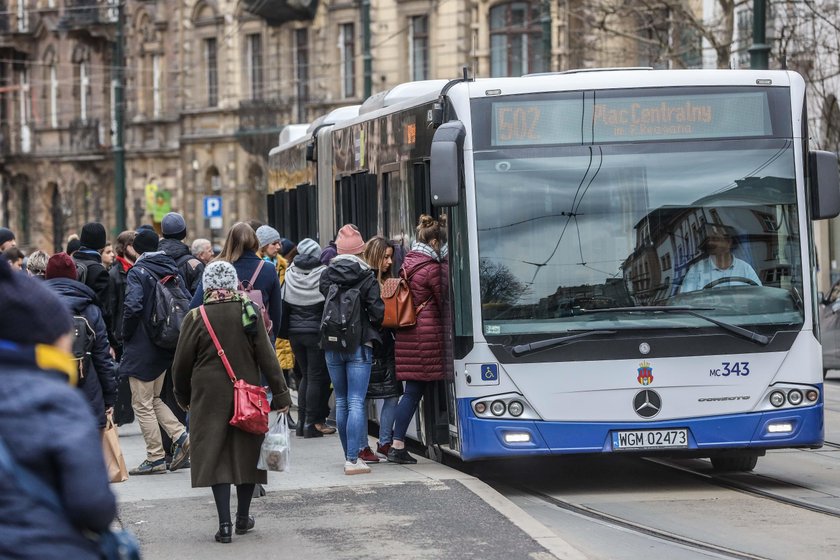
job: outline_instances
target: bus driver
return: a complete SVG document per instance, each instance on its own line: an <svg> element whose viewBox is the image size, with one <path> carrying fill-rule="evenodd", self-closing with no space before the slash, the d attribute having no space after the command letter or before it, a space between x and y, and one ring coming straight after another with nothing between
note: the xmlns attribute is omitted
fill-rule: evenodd
<svg viewBox="0 0 840 560"><path fill-rule="evenodd" d="M732 254L733 240L729 227L715 224L706 224L706 237L704 245L705 252L708 256L692 265L687 272L681 284L680 293L690 292L719 286L738 285L762 285L754 269L747 263Z"/></svg>

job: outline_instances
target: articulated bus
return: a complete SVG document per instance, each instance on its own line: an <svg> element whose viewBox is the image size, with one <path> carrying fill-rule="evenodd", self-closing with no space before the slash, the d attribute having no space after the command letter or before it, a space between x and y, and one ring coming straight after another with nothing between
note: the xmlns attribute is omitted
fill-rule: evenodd
<svg viewBox="0 0 840 560"><path fill-rule="evenodd" d="M601 453L707 457L720 470L751 470L768 448L819 448L823 442L823 380L816 303L812 222L840 213L837 155L809 150L804 82L797 73L782 71L620 69L403 84L310 128L307 135L271 151L269 215L282 234L296 240L310 235L326 246L342 223L355 223L366 238L380 233L407 251L420 213L432 213L445 221L448 237L442 256L447 290L440 350L447 365L446 379L428 390L411 435L437 460L450 453L464 460L564 454Z"/></svg>

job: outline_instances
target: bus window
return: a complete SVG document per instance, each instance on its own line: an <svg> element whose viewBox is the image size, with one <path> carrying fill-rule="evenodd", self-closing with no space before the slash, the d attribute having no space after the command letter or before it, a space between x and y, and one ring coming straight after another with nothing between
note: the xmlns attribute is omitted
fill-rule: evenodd
<svg viewBox="0 0 840 560"><path fill-rule="evenodd" d="M376 175L364 172L343 177L336 182L336 223L342 225L348 223L356 225L364 238L368 239L378 233L378 191Z"/></svg>

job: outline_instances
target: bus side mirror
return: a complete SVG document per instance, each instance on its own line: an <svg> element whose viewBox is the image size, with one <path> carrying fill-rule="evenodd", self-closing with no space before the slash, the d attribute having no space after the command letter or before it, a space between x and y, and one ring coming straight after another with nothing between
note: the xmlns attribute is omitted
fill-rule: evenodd
<svg viewBox="0 0 840 560"><path fill-rule="evenodd" d="M451 121L441 125L435 132L431 148L430 175L430 185L432 204L436 207L458 206L461 181L463 170L463 143L465 135L465 127L461 121Z"/></svg>
<svg viewBox="0 0 840 560"><path fill-rule="evenodd" d="M305 160L308 161L313 162L317 161L316 146L316 141L314 140L308 144L307 144L305 152Z"/></svg>
<svg viewBox="0 0 840 560"><path fill-rule="evenodd" d="M811 188L811 203L812 219L817 220L837 217L840 212L840 171L838 171L838 159L836 154L824 151L810 151L808 159Z"/></svg>

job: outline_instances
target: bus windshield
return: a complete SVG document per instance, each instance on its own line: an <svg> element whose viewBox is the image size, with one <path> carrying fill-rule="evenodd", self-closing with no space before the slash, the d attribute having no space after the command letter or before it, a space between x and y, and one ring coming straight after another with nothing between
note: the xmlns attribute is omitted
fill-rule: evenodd
<svg viewBox="0 0 840 560"><path fill-rule="evenodd" d="M489 145L474 152L482 315L484 335L520 335L602 329L677 328L709 326L698 318L677 313L586 313L590 310L647 306L694 306L726 323L772 331L802 325L803 258L800 248L793 142L789 137L754 137L740 137L554 145Z"/></svg>

